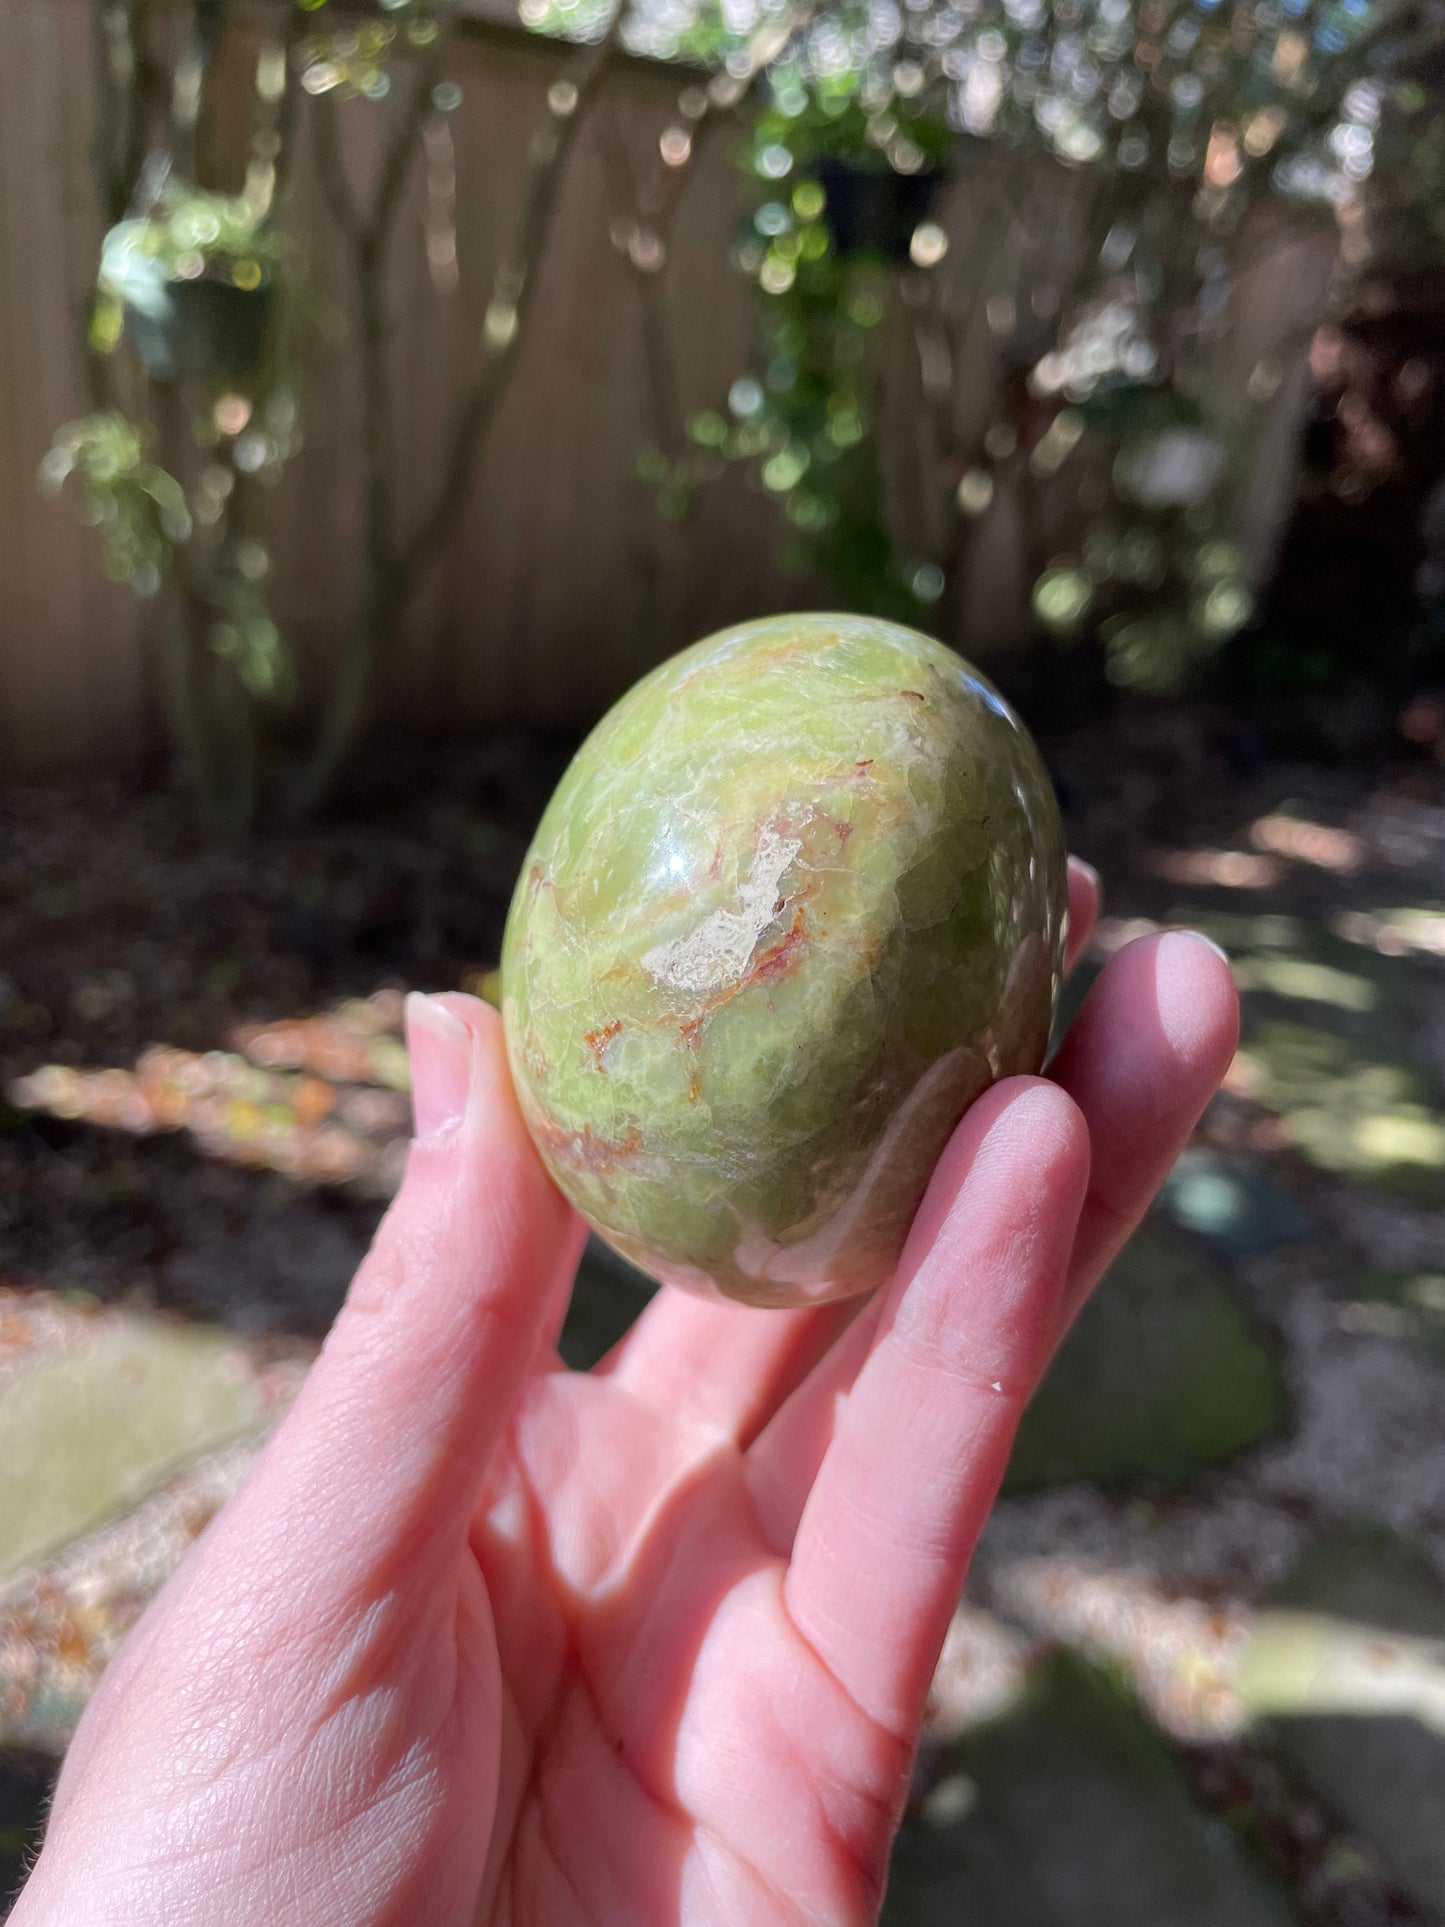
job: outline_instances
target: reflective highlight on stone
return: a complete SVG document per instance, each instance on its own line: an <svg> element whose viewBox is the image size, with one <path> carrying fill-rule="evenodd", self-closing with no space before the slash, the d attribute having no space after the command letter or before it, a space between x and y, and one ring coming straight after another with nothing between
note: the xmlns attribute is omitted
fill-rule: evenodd
<svg viewBox="0 0 1445 1927"><path fill-rule="evenodd" d="M1061 971L1066 903L1063 836L1049 781L1030 738L992 686L944 646L894 624L846 616L795 615L747 624L697 644L649 674L598 725L566 772L540 824L511 905L503 954L503 1006L511 1070L525 1117L553 1178L591 1224L624 1255L664 1282L755 1304L796 1305L852 1295L875 1287L893 1267L937 1156L963 1111L996 1078L1041 1067Z"/></svg>

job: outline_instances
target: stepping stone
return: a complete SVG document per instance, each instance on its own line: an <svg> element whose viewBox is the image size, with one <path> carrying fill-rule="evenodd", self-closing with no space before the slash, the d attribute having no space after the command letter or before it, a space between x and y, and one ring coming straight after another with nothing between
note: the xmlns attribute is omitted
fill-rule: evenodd
<svg viewBox="0 0 1445 1927"><path fill-rule="evenodd" d="M940 1761L942 1771L897 1842L883 1917L884 1927L1294 1927L1294 1917L1283 1895L1223 1826L1195 1807L1170 1751L1116 1686L1073 1656L1059 1655L1038 1670L1016 1706L964 1735Z"/></svg>
<svg viewBox="0 0 1445 1927"><path fill-rule="evenodd" d="M1261 1732L1289 1765L1382 1859L1399 1883L1431 1914L1445 1917L1445 1591L1420 1553L1387 1530L1343 1530L1313 1546L1258 1617L1242 1660L1236 1691L1261 1722Z"/></svg>
<svg viewBox="0 0 1445 1927"><path fill-rule="evenodd" d="M0 1584L0 1759L6 1747L60 1758L105 1668L138 1617L180 1563L203 1528L240 1485L264 1443L264 1433L252 1432L238 1443L190 1461L142 1503L68 1543L55 1557L41 1560Z"/></svg>
<svg viewBox="0 0 1445 1927"><path fill-rule="evenodd" d="M1349 1279L1343 1289L1352 1302L1341 1308L1340 1323L1349 1331L1385 1337L1420 1346L1445 1361L1445 1269L1397 1271L1373 1267Z"/></svg>
<svg viewBox="0 0 1445 1927"><path fill-rule="evenodd" d="M1383 1043L1365 1045L1314 1025L1280 1019L1248 1025L1236 1072L1251 1095L1284 1120L1292 1143L1315 1167L1332 1174L1369 1183L1426 1207L1445 1207L1445 1107L1436 1081L1405 1055L1393 1055Z"/></svg>
<svg viewBox="0 0 1445 1927"><path fill-rule="evenodd" d="M111 1312L97 1315L83 1345L40 1359L5 1382L0 1398L0 1577L135 1506L150 1490L188 1461L268 1423L274 1408L248 1352L226 1333L144 1315Z"/></svg>
<svg viewBox="0 0 1445 1927"><path fill-rule="evenodd" d="M1021 1423L1004 1489L1012 1492L1065 1482L1178 1484L1281 1431L1288 1406L1278 1357L1209 1260L1163 1228L1150 1226L1132 1238L1080 1316Z"/></svg>
<svg viewBox="0 0 1445 1927"><path fill-rule="evenodd" d="M1248 1260L1310 1237L1314 1228L1309 1219L1291 1197L1274 1183L1259 1164L1191 1149L1182 1154L1160 1192L1160 1206L1178 1225L1204 1239L1232 1260Z"/></svg>

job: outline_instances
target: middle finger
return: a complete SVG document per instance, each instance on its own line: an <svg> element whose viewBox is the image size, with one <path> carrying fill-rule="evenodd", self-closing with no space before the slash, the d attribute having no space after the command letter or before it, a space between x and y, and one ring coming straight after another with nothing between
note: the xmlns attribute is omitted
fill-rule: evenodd
<svg viewBox="0 0 1445 1927"><path fill-rule="evenodd" d="M784 1312L709 1301L663 1288L597 1368L653 1408L689 1418L747 1446L860 1311L858 1300ZM1100 888L1096 872L1076 858L1068 859L1068 940L1065 971L1072 969L1092 933L1100 909Z"/></svg>

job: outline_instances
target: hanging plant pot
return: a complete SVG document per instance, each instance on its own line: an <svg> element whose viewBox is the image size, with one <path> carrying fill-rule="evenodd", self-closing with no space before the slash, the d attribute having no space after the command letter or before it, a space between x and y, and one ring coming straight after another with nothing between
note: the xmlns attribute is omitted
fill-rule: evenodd
<svg viewBox="0 0 1445 1927"><path fill-rule="evenodd" d="M886 167L864 168L836 158L819 161L813 171L827 198L823 216L839 257L868 252L901 266L909 261L912 236L919 225L929 218L946 175L942 169L924 169L907 175Z"/></svg>
<svg viewBox="0 0 1445 1927"><path fill-rule="evenodd" d="M169 261L145 246L152 232L146 222L124 222L107 235L102 252L101 287L122 303L126 329L147 371L158 381L194 380L237 383L254 374L265 356L275 291L271 273L251 262L254 286L240 286L234 278L231 257L221 254L205 262L201 273L186 278L174 273Z"/></svg>
<svg viewBox="0 0 1445 1927"><path fill-rule="evenodd" d="M187 281L166 280L160 299L140 306L125 302L126 327L141 359L152 376L164 382L189 379L237 383L254 374L265 355L273 294L268 283L244 290L228 280L205 277Z"/></svg>

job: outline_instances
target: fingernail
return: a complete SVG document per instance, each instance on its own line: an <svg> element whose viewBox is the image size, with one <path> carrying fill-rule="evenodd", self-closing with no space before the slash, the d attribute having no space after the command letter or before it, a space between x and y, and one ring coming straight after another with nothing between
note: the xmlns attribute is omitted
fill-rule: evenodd
<svg viewBox="0 0 1445 1927"><path fill-rule="evenodd" d="M1098 889L1100 885L1099 873L1095 867L1080 857L1071 856L1070 861L1073 867L1082 872L1091 883Z"/></svg>
<svg viewBox="0 0 1445 1927"><path fill-rule="evenodd" d="M413 992L407 997L405 1008L408 1050L411 1068L414 1136L419 1139L432 1137L460 1121L466 1109L470 1085L472 1060L472 1038L465 1024L438 999Z"/></svg>
<svg viewBox="0 0 1445 1927"><path fill-rule="evenodd" d="M1179 933L1206 947L1216 955L1228 968L1230 961L1227 952L1215 941L1197 929L1186 929Z"/></svg>

